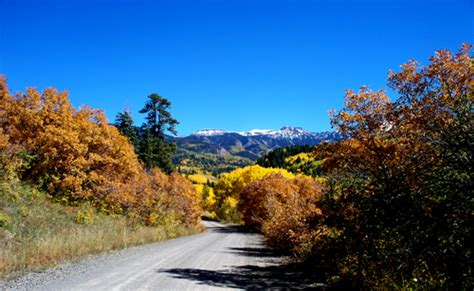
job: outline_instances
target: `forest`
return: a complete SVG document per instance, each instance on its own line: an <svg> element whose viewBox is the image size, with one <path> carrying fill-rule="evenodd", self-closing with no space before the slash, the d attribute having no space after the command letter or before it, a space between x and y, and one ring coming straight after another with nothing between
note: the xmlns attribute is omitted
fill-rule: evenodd
<svg viewBox="0 0 474 291"><path fill-rule="evenodd" d="M9 242L0 259L0 275L21 269L23 265L54 261L50 254L8 260L18 250L22 235L15 234L22 221L32 217L34 203L48 208L62 207L62 215L80 225L93 225L97 219L121 221L132 237L139 228L143 237L148 229L186 229L169 237L200 230L201 215L218 220L241 224L263 235L268 246L305 266L314 280L335 287L365 288L470 289L474 284L472 271L473 203L474 96L473 61L471 45L464 44L457 53L446 50L437 51L425 66L412 59L388 75L389 97L386 89L374 91L367 87L346 91L344 107L330 113L331 125L345 138L316 146L296 146L278 149L260 158L255 165L241 165L235 160L230 160L231 166L245 166L222 174L222 167L213 172L217 177L188 168L180 169L172 163L176 155L176 145L165 140L165 132L176 135L177 120L169 114L170 102L156 93L151 94L140 112L147 116L142 127L135 126L128 111L119 113L114 124L108 124L103 111L84 106L76 110L71 104L67 93L50 88L40 92L33 88L14 95L9 92L5 77L0 77L0 177L2 193L0 219L3 241ZM149 241L157 240L157 235L150 235Z"/></svg>

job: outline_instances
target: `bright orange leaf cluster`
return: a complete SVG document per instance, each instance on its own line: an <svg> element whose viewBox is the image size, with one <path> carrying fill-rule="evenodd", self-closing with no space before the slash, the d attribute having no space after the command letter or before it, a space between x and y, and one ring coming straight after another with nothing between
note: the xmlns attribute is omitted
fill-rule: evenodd
<svg viewBox="0 0 474 291"><path fill-rule="evenodd" d="M103 112L84 106L76 111L69 102L67 92L59 92L51 87L39 93L36 89L28 88L25 93L10 94L7 88L5 78L1 77L0 82L0 148L3 158L3 167L9 167L13 164L20 177L37 183L46 190L56 199L68 203L76 203L90 200L102 210L117 213L137 213L147 218L152 212L156 212L156 205L163 206L165 210L172 209L180 220L190 225L195 225L199 220L199 198L189 182L175 174L168 177L155 168L149 176L144 170L127 138L121 135L115 127L108 124Z"/></svg>
<svg viewBox="0 0 474 291"><path fill-rule="evenodd" d="M256 181L246 186L242 193L239 208L243 216L246 225L261 231L265 236L270 246L280 250L290 251L299 253L306 249L307 242L304 238L310 236L314 239L320 234L320 230L316 230L315 226L321 224L322 212L318 205L321 193L321 185L314 181L311 177L299 176L292 179L287 178L280 174L275 174Z"/></svg>

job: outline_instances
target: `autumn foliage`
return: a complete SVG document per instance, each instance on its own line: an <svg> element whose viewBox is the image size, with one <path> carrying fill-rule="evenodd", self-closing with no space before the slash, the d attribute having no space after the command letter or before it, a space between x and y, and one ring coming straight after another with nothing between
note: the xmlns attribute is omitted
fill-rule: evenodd
<svg viewBox="0 0 474 291"><path fill-rule="evenodd" d="M102 111L84 106L77 110L69 103L67 92L59 92L51 87L39 93L36 89L28 88L25 93L10 94L6 85L5 78L0 78L0 138L1 166L13 173L17 173L22 179L31 181L48 191L53 198L64 203L72 204L89 201L105 212L137 216L147 223L151 223L150 214L157 211L158 204L161 212L173 211L178 220L189 225L196 225L199 220L199 200L190 183L176 174L166 176L156 169L146 172L137 157L132 146L127 138L120 134L116 127L109 125Z"/></svg>
<svg viewBox="0 0 474 291"><path fill-rule="evenodd" d="M216 203L214 210L219 218L227 221L238 222L242 222L242 217L238 209L238 205L240 201L240 196L247 185L251 183L273 174L279 174L290 178L295 176L293 174L281 169L264 168L257 165L252 165L232 171L233 172L222 174L219 180L214 187Z"/></svg>
<svg viewBox="0 0 474 291"><path fill-rule="evenodd" d="M272 174L272 175L256 181L248 185L242 193L239 208L243 216L246 225L261 231L265 236L269 245L277 249L285 251L290 251L294 253L303 253L307 248L308 242L313 240L307 240L309 236L313 237L319 235L315 227L321 220L322 212L318 205L321 192L321 185L309 177L302 176L298 176L291 179L285 177L280 174Z"/></svg>
<svg viewBox="0 0 474 291"><path fill-rule="evenodd" d="M262 232L271 246L291 253L325 275L327 283L347 287L436 288L469 289L474 284L472 271L473 203L474 96L473 61L470 45L464 45L456 55L444 49L435 53L426 67L412 60L401 66L400 72L391 72L388 80L390 88L397 94L397 98L391 101L384 90L374 91L364 86L357 92L347 90L344 109L332 114L332 123L346 139L341 141L318 146L311 157L318 162L318 182L301 176L284 178L280 175L261 175L255 179L245 179L243 172L232 179L226 177L216 185L237 185L222 187L237 199L240 214L246 224Z"/></svg>
<svg viewBox="0 0 474 291"><path fill-rule="evenodd" d="M458 289L472 284L472 256L468 240L472 237L473 161L474 126L473 111L473 64L469 45L464 45L457 55L445 50L439 51L431 58L429 66L422 66L413 60L403 65L398 73L390 73L389 86L400 95L396 101L390 101L384 91L374 92L365 87L357 93L348 90L344 109L333 116L333 123L348 139L342 142L321 147L316 151L319 158L324 160L324 171L329 181L326 196L328 226L337 228L341 235L334 237L329 248L315 249L314 254L333 253L332 261L340 271L340 277L365 285L426 287L444 286Z"/></svg>

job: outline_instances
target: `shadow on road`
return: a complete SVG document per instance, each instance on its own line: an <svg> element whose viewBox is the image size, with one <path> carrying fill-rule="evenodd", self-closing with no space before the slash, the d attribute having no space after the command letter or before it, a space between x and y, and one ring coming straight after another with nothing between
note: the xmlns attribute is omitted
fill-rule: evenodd
<svg viewBox="0 0 474 291"><path fill-rule="evenodd" d="M246 265L223 270L211 270L187 268L182 268L160 269L156 271L162 273L166 273L174 278L193 281L201 285L216 287L231 288L236 288L250 290L275 289L311 289L316 290L327 289L327 286L323 284L313 284L321 278L315 278L314 274L308 276L308 270L304 268L301 264L293 263L286 264L267 266ZM234 247L228 248L229 253L237 254L241 256L282 259L281 255L267 248L258 246L260 247ZM230 227L217 227L212 231L225 232L242 232L241 228L232 226Z"/></svg>
<svg viewBox="0 0 474 291"><path fill-rule="evenodd" d="M235 267L230 269L216 270L209 270L193 268L181 268L159 269L155 271L161 273L165 273L174 278L179 279L193 281L200 285L211 287L234 288L250 290L275 289L290 289L321 290L328 289L326 285L313 282L323 282L322 277L310 271L313 268L309 268L297 263L287 263L281 264L284 260L282 255L260 245L253 247L228 247L226 253L231 253L240 256L263 258L267 259L269 258L276 264L269 266L248 265ZM253 234L254 232L242 226L234 225L220 226L214 226L210 225L206 227L209 232L222 233L230 233Z"/></svg>
<svg viewBox="0 0 474 291"><path fill-rule="evenodd" d="M229 248L229 253L235 254L243 256L251 257L272 258L276 258L281 257L281 255L274 251L270 249L262 247L241 247L243 248L235 247L231 247L233 248Z"/></svg>
<svg viewBox="0 0 474 291"><path fill-rule="evenodd" d="M195 281L202 285L227 288L235 288L251 290L274 289L312 289L317 290L326 289L325 284L312 284L297 266L290 264L289 265L262 267L249 265L235 268L231 270L222 270L216 271L212 270L194 269L179 268L171 269L158 270L158 272L162 272L170 274L173 278L185 279Z"/></svg>
<svg viewBox="0 0 474 291"><path fill-rule="evenodd" d="M207 226L206 229L211 232L220 233L236 233L247 234L256 233L248 229L243 226L237 225L229 225L227 226Z"/></svg>

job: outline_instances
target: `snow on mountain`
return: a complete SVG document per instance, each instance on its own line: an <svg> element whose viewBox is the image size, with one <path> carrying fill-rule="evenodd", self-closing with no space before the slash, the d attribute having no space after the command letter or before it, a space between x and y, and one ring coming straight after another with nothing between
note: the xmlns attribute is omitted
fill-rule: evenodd
<svg viewBox="0 0 474 291"><path fill-rule="evenodd" d="M190 135L195 136L218 136L231 133L237 134L248 137L263 136L272 138L289 139L299 139L310 138L314 137L318 134L307 131L300 127L296 127L284 126L278 131L266 129L255 129L247 131L238 132L232 131L228 131L217 129L209 129L199 130Z"/></svg>
<svg viewBox="0 0 474 291"><path fill-rule="evenodd" d="M255 129L247 131L238 132L234 131L228 131L217 129L202 129L204 130L199 130L191 134L191 135L196 136L214 136L223 135L228 133L232 133L237 134L244 136L250 136L269 135L273 135L277 133L276 131L272 130L267 130Z"/></svg>
<svg viewBox="0 0 474 291"><path fill-rule="evenodd" d="M314 136L314 134L308 131L307 131L300 127L296 127L284 126L277 132L277 136L281 138L293 139L298 138L303 138L309 136Z"/></svg>
<svg viewBox="0 0 474 291"><path fill-rule="evenodd" d="M241 132L236 132L239 134L245 136L250 136L267 135L273 135L277 134L277 132L273 130L269 130L253 129L253 130Z"/></svg>
<svg viewBox="0 0 474 291"><path fill-rule="evenodd" d="M330 142L340 140L341 136L335 132L323 132L317 133L311 132L299 127L284 126L279 130L257 129L239 132L235 131L227 131L219 129L207 129L199 130L188 136L182 137L169 137L169 139L176 143L181 159L200 159L204 157L199 154L212 154L220 156L233 156L239 159L241 163L244 158L244 164L250 160L254 161L271 150L278 148L296 145L317 145L323 142ZM212 164L215 160L209 162Z"/></svg>
<svg viewBox="0 0 474 291"><path fill-rule="evenodd" d="M199 130L191 134L191 135L198 136L215 136L222 135L230 132L218 129L202 129L204 130Z"/></svg>

